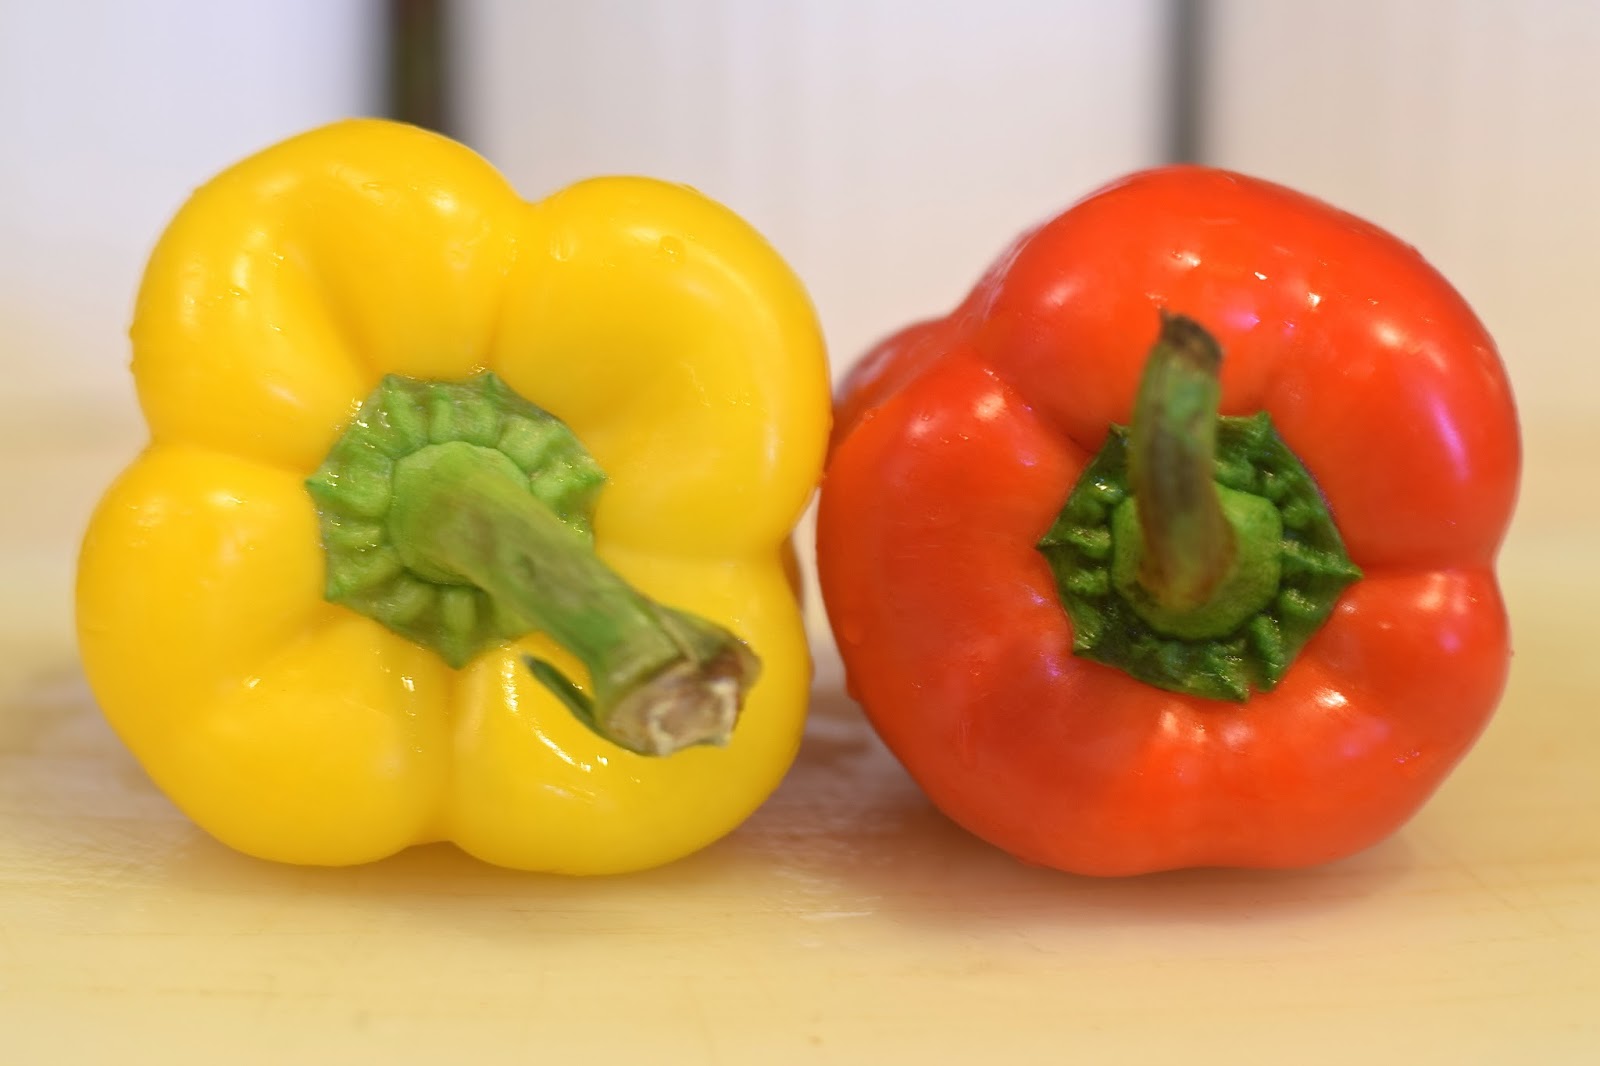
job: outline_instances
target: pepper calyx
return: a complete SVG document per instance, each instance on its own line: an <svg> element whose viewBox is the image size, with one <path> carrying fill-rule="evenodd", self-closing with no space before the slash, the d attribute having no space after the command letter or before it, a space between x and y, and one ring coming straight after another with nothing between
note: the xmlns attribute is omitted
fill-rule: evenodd
<svg viewBox="0 0 1600 1066"><path fill-rule="evenodd" d="M1326 502L1309 472L1279 436L1268 414L1220 417L1215 414L1215 360L1210 368L1203 430L1195 431L1192 396L1163 409L1182 411L1188 428L1164 435L1190 443L1166 455L1156 476L1168 479L1167 496L1182 508L1213 509L1229 532L1218 539L1208 518L1180 509L1177 520L1159 492L1142 496L1135 472L1139 427L1111 426L1103 445L1080 476L1051 527L1039 542L1074 630L1074 653L1116 668L1157 687L1205 698L1243 702L1254 690L1269 691L1282 680L1298 653L1330 616L1342 591L1362 575L1347 554ZM1167 554L1186 570L1187 587L1203 594L1164 595L1147 565L1152 521L1173 540ZM1196 380L1148 364L1141 392L1162 376L1167 388L1192 389ZM1139 404L1134 418L1149 414L1151 405ZM1159 341L1150 360L1165 358ZM1206 545L1225 545L1208 559ZM1152 461L1148 449L1140 456L1147 469ZM1196 539L1184 539L1191 529L1203 530ZM1184 319L1184 329L1200 328Z"/></svg>

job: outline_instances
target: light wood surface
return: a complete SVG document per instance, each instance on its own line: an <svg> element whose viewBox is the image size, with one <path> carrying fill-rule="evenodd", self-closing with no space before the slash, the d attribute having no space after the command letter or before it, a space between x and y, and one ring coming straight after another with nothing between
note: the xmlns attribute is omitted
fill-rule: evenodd
<svg viewBox="0 0 1600 1066"><path fill-rule="evenodd" d="M1389 843L1329 868L1286 874L1201 870L1118 882L1085 880L1024 868L951 827L922 800L839 691L836 666L824 649L812 723L800 761L778 795L732 838L686 861L645 875L592 882L520 875L483 866L438 845L365 868L328 870L273 867L229 852L190 826L154 789L101 721L77 667L69 623L72 558L87 509L138 439L123 415L95 424L81 412L15 412L0 433L0 961L0 1063L580 1063L961 1062L1001 1054L1015 1062L1600 1063L1600 515L1592 466L1600 429L1530 425L1523 505L1502 566L1519 652L1503 707L1478 747L1419 817Z"/></svg>

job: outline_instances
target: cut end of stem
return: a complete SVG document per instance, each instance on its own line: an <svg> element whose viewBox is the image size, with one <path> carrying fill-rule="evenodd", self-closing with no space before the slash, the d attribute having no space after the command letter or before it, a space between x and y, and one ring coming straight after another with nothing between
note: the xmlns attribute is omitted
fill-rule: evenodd
<svg viewBox="0 0 1600 1066"><path fill-rule="evenodd" d="M642 755L664 756L695 745L727 746L757 668L754 658L740 648L706 663L682 662L668 668L627 694L612 710L601 728L616 742Z"/></svg>
<svg viewBox="0 0 1600 1066"><path fill-rule="evenodd" d="M1222 360L1222 352L1220 346L1213 336L1195 320L1183 315L1161 310L1161 328L1157 343L1172 348L1172 356L1203 374L1214 378L1219 372Z"/></svg>
<svg viewBox="0 0 1600 1066"><path fill-rule="evenodd" d="M593 700L551 664L527 655L523 658L531 673L596 734L636 754L663 757L693 746L725 747L731 739L748 692L760 674L760 660L742 644L735 641L706 660L685 657L626 689L613 703Z"/></svg>

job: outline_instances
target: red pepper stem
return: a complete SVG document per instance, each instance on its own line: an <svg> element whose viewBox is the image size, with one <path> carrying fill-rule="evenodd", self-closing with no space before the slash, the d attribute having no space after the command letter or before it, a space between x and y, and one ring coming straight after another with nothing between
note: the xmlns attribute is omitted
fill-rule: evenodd
<svg viewBox="0 0 1600 1066"><path fill-rule="evenodd" d="M1189 612L1206 605L1234 568L1238 547L1234 526L1225 515L1214 478L1221 350L1213 338L1192 319L1163 312L1160 335L1149 353L1134 407L1129 440L1129 486L1136 501L1143 548L1137 580L1156 604L1168 612Z"/></svg>

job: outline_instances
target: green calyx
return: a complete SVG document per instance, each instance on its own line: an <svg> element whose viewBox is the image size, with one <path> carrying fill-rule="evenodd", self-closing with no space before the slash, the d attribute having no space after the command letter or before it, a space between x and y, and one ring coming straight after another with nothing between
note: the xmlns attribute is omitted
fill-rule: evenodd
<svg viewBox="0 0 1600 1066"><path fill-rule="evenodd" d="M482 461L505 475L505 480L543 504L577 536L592 544L591 514L605 475L565 424L514 394L496 375L486 373L460 382L421 381L392 375L385 377L306 485L317 505L327 563L325 598L374 619L400 635L436 651L449 665L459 668L491 644L525 635L532 627L497 603L486 590L444 573L421 558L408 538L397 537L390 516L397 499L404 500L405 470L416 470L434 450L448 445L475 448Z"/></svg>
<svg viewBox="0 0 1600 1066"><path fill-rule="evenodd" d="M734 635L707 620L655 603L630 586L595 555L591 521L605 475L568 427L487 373L459 382L422 381L390 375L372 394L306 486L317 505L327 564L324 596L437 653L458 668L490 646L542 631L583 663L590 677L587 693L546 661L526 660L532 673L597 733L632 751L660 756L692 744L727 742L746 694L759 672L759 661Z"/></svg>
<svg viewBox="0 0 1600 1066"><path fill-rule="evenodd" d="M1279 587L1281 575L1280 556L1283 529L1281 513L1270 500L1219 485L1218 494L1224 516L1234 530L1237 549L1231 565L1213 592L1193 608L1174 608L1158 599L1139 579L1145 552L1137 498L1128 495L1111 513L1110 526L1113 548L1111 584L1138 616L1157 632L1188 640L1208 639L1226 636L1270 604Z"/></svg>
<svg viewBox="0 0 1600 1066"><path fill-rule="evenodd" d="M1113 426L1102 448L1083 472L1052 527L1039 542L1074 630L1074 651L1159 687L1200 697L1240 701L1280 683L1299 651L1327 619L1343 589L1359 578L1313 478L1279 436L1267 414L1217 418L1215 377L1220 353L1199 327L1185 319L1168 318L1147 367L1132 427Z"/></svg>

